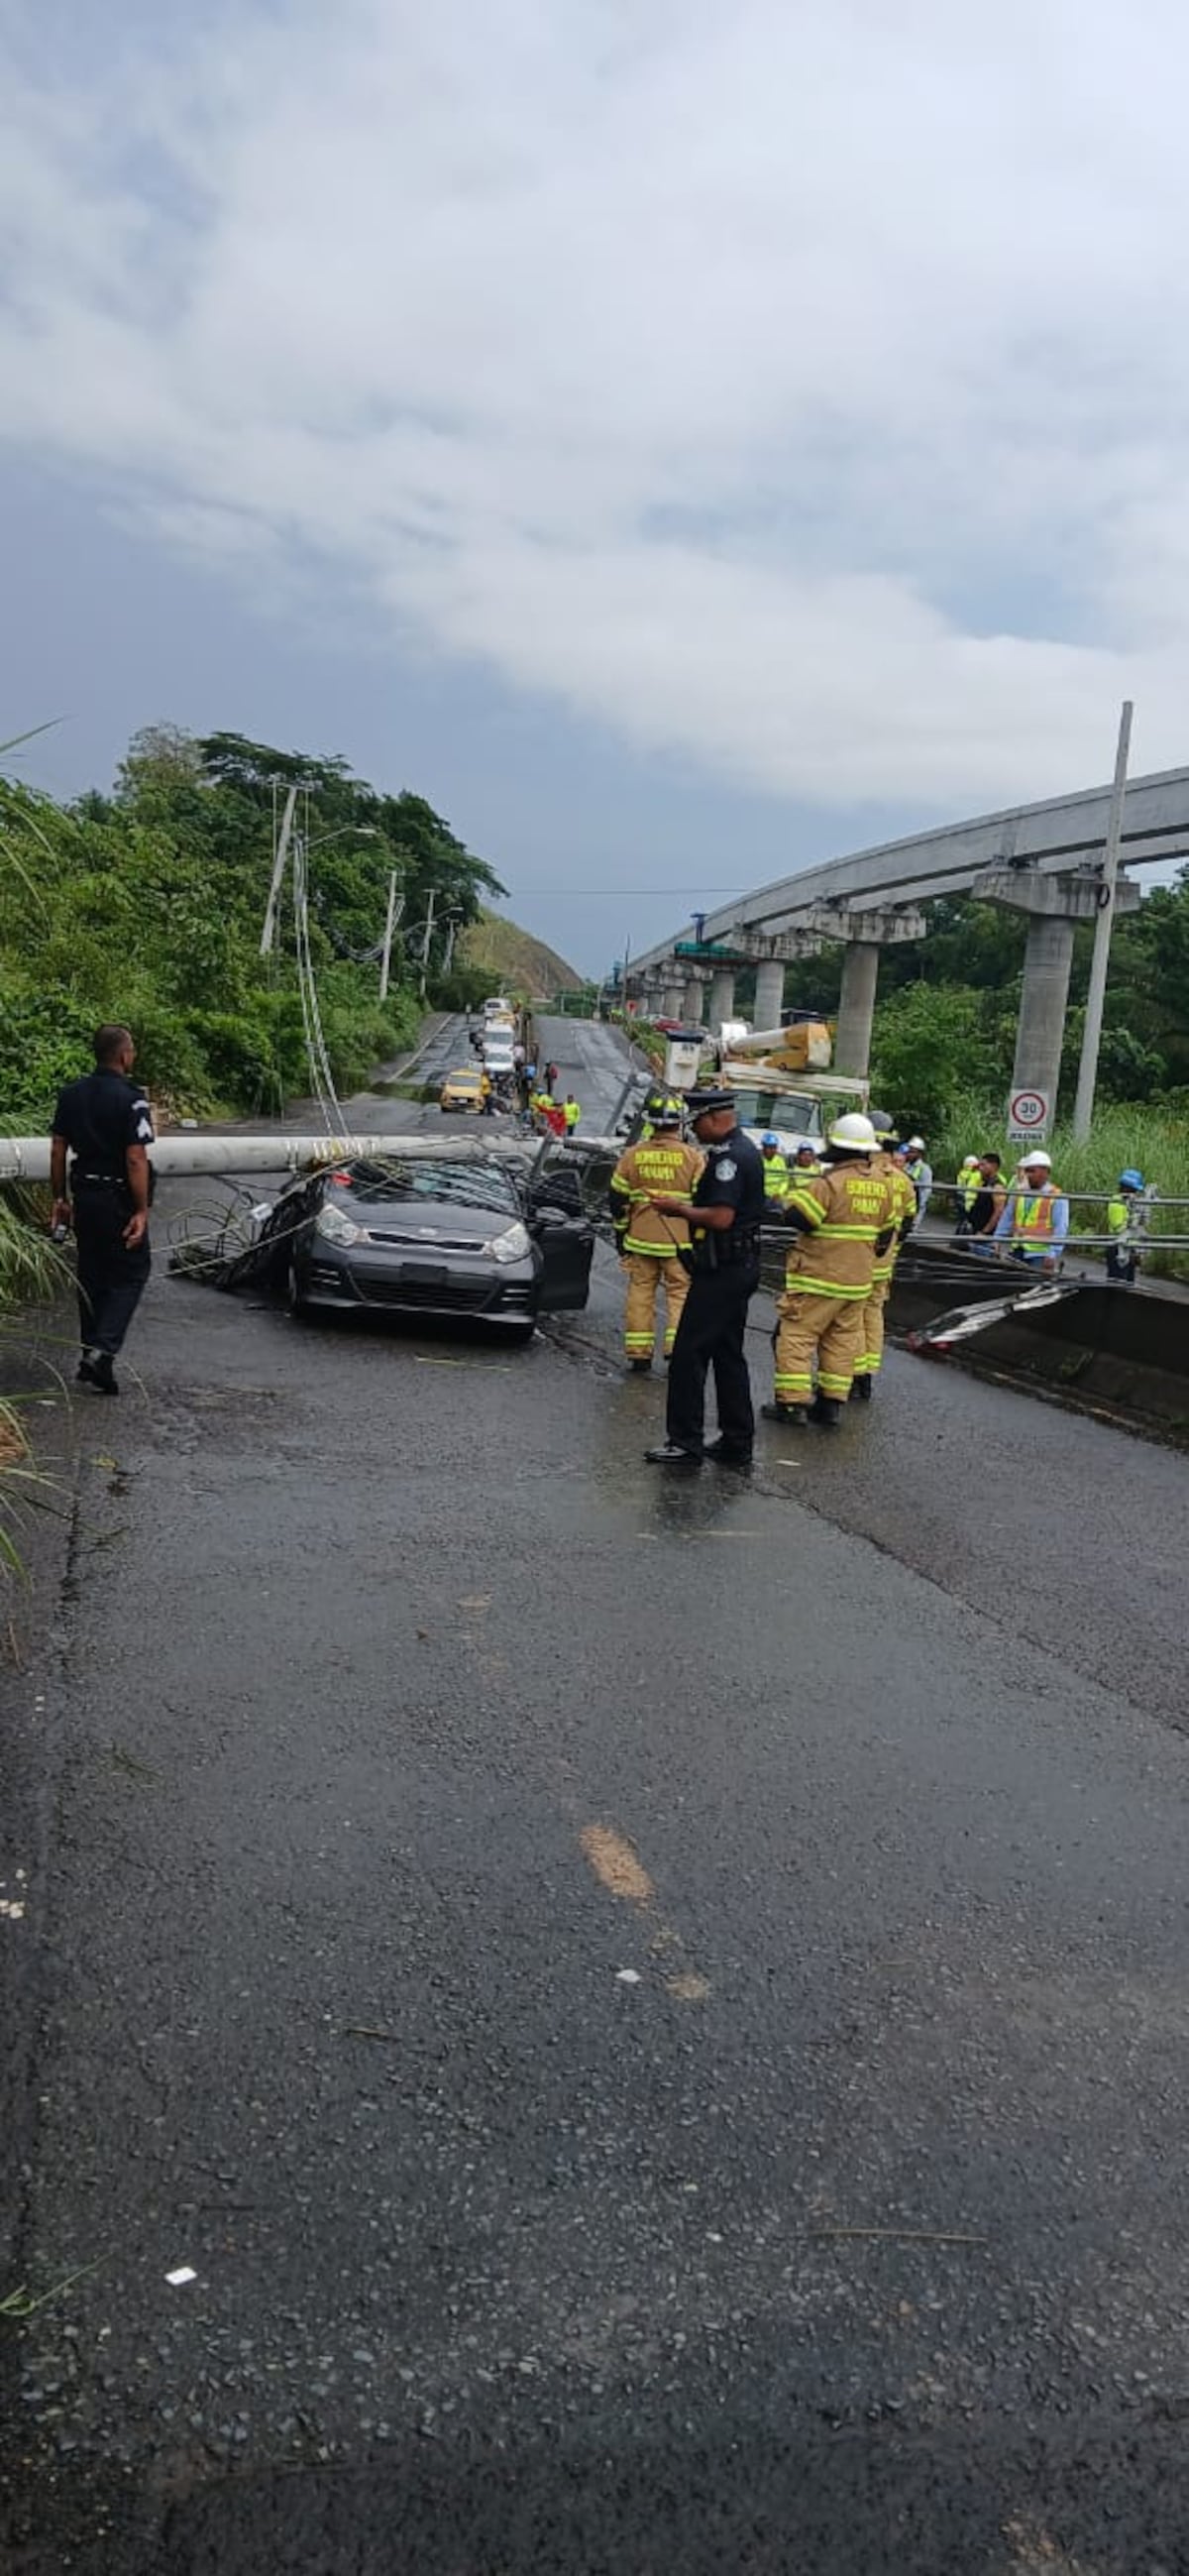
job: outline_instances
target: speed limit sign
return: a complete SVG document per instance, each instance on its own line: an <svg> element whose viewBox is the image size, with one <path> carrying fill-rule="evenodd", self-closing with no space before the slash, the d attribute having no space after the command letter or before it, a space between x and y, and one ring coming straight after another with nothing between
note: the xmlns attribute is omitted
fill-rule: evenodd
<svg viewBox="0 0 1189 2576"><path fill-rule="evenodd" d="M1008 1142L1021 1144L1042 1142L1048 1132L1051 1120L1051 1100L1047 1094L1035 1088L1021 1088L1011 1095L1008 1106L1007 1131Z"/></svg>

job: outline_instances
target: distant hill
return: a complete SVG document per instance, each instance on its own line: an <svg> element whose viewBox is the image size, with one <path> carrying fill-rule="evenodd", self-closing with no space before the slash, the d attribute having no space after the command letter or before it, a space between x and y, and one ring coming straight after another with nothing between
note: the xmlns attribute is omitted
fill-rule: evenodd
<svg viewBox="0 0 1189 2576"><path fill-rule="evenodd" d="M578 987L586 979L542 942L535 939L505 917L484 911L479 921L465 932L460 948L463 964L482 968L490 974L492 989L529 999L548 997L561 990Z"/></svg>

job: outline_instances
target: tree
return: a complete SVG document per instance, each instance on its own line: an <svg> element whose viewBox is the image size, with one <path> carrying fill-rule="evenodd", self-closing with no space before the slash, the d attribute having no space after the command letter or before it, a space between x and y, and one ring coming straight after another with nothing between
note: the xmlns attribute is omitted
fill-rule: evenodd
<svg viewBox="0 0 1189 2576"><path fill-rule="evenodd" d="M936 1131L944 1125L955 1098L963 1091L989 1091L1006 1086L1010 1070L1010 1055L1005 1062L996 1018L983 994L965 987L940 987L919 983L890 994L877 1009L873 1043L873 1094L900 1121Z"/></svg>

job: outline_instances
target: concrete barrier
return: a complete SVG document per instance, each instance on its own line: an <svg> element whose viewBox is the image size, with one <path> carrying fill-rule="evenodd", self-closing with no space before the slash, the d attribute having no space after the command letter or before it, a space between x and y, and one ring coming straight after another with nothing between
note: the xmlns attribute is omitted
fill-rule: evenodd
<svg viewBox="0 0 1189 2576"><path fill-rule="evenodd" d="M1001 1373L1055 1395L1113 1411L1180 1438L1189 1438L1189 1302L1143 1289L1093 1284L1078 1287L1054 1304L1023 1315L1018 1310L958 1345L953 1356L974 1369ZM889 1324L896 1339L954 1308L1001 1297L1011 1292L1014 1274L1010 1265L980 1261L939 1247L918 1246L906 1255L890 1301Z"/></svg>

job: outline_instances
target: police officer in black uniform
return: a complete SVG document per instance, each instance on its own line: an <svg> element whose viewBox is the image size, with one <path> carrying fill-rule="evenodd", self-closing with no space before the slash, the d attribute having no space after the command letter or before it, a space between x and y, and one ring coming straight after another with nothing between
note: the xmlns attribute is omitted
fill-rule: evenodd
<svg viewBox="0 0 1189 2576"><path fill-rule="evenodd" d="M151 1270L148 1229L152 1174L146 1147L155 1140L151 1112L142 1088L129 1078L136 1053L129 1029L112 1023L100 1028L93 1039L96 1071L61 1090L53 1119L51 1159L54 1228L73 1226L76 1238L81 1354L78 1377L107 1395L118 1393L113 1366ZM73 1157L67 1183L67 1152Z"/></svg>
<svg viewBox="0 0 1189 2576"><path fill-rule="evenodd" d="M685 1468L707 1456L725 1465L744 1466L750 1461L754 1437L754 1414L744 1340L749 1302L759 1283L760 1228L765 1206L764 1166L760 1152L737 1124L733 1093L711 1087L688 1094L690 1123L708 1158L691 1199L660 1196L653 1203L660 1211L689 1220L691 1281L670 1360L665 1444L646 1453L650 1463ZM704 1449L705 1380L709 1366L714 1372L719 1422L718 1439Z"/></svg>

